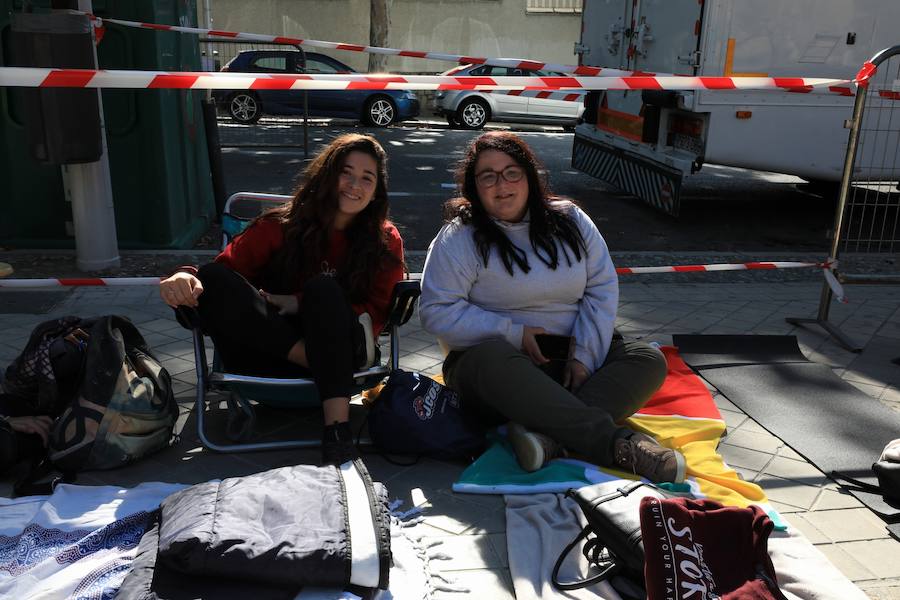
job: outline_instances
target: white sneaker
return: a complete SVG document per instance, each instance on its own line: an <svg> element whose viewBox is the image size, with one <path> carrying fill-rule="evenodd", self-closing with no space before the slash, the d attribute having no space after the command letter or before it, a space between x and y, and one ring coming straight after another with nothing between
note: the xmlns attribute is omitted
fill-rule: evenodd
<svg viewBox="0 0 900 600"><path fill-rule="evenodd" d="M509 422L507 426L507 437L512 447L518 463L521 468L527 472L537 471L553 459L564 455L562 447L548 436L535 432L529 432L519 423Z"/></svg>
<svg viewBox="0 0 900 600"><path fill-rule="evenodd" d="M362 325L365 339L366 361L364 365L360 368L366 369L370 368L374 365L375 359L375 341L371 316L367 313L362 313L358 318L359 323Z"/></svg>

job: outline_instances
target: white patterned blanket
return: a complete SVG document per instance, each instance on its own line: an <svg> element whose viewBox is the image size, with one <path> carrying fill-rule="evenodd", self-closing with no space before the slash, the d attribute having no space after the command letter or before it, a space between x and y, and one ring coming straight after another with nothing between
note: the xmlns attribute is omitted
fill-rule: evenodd
<svg viewBox="0 0 900 600"><path fill-rule="evenodd" d="M142 536L153 524L156 510L164 498L186 485L151 482L130 489L110 486L59 485L51 496L33 496L14 499L0 498L0 598L20 599L61 598L84 600L104 600L114 598L130 569ZM392 550L394 561L390 577L390 589L377 594L378 600L417 600L431 596L434 584L429 567L429 557L417 540L416 527L403 527L396 519L392 526ZM297 600L358 599L354 594L332 589L307 587L298 594Z"/></svg>
<svg viewBox="0 0 900 600"><path fill-rule="evenodd" d="M52 598L97 599L112 598L130 568L137 545L148 527L161 500L185 486L165 483L145 483L130 489L108 486L94 487L62 484L49 496L32 496L14 499L0 498L0 598Z"/></svg>

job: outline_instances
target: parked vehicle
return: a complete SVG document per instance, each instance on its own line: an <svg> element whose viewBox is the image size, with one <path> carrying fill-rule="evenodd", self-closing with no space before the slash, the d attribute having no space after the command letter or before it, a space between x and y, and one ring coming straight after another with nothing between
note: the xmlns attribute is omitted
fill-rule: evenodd
<svg viewBox="0 0 900 600"><path fill-rule="evenodd" d="M415 93L409 90L308 90L308 115L316 117L334 117L359 119L370 126L385 127L393 123L417 117L419 113L419 102ZM247 50L239 53L220 70L224 71L293 74L301 73L318 74L355 73L351 67L327 55L310 52L302 53L295 50ZM276 115L302 115L304 111L302 90L216 90L213 94L217 104L237 122L247 124L256 123L263 114ZM301 55L305 53L305 68Z"/></svg>
<svg viewBox="0 0 900 600"><path fill-rule="evenodd" d="M435 113L446 118L451 126L467 129L481 129L488 121L500 121L560 125L573 128L584 109L583 103L545 98L537 98L494 92L463 90L461 91L436 91L433 108ZM561 73L542 71L529 71L516 68L498 67L487 65L462 65L447 71L441 75L476 76L561 76Z"/></svg>
<svg viewBox="0 0 900 600"><path fill-rule="evenodd" d="M840 181L848 134L843 121L851 117L853 98L831 93L794 93L778 91L653 91L592 92L586 96L584 122L575 128L572 166L637 196L667 213L677 214L682 180L708 163L792 174L818 184ZM708 76L815 77L852 79L871 55L898 42L896 28L885 25L900 23L900 4L894 0L873 0L855 11L845 0L676 0L658 1L608 0L584 3L581 40L576 46L579 64L648 72ZM898 180L897 167L888 165L881 175L888 180ZM894 134L891 145L900 143Z"/></svg>

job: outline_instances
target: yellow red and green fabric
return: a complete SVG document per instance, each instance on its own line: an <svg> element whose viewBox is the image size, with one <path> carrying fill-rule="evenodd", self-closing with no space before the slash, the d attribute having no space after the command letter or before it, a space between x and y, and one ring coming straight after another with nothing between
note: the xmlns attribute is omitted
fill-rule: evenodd
<svg viewBox="0 0 900 600"><path fill-rule="evenodd" d="M708 498L729 506L745 507L754 504L763 508L780 530L785 525L758 485L742 480L717 452L717 446L725 433L726 425L710 392L702 381L683 361L674 347L662 347L668 363L668 375L662 386L641 410L625 421L629 427L653 436L662 444L682 452L687 461L687 480L684 485L662 485L677 493L688 493L695 498ZM505 439L498 436L494 444L482 456L466 469L452 488L457 492L493 494L563 492L570 488L615 479L636 479L633 474L601 467L574 459L556 459L535 473L526 473L519 468Z"/></svg>

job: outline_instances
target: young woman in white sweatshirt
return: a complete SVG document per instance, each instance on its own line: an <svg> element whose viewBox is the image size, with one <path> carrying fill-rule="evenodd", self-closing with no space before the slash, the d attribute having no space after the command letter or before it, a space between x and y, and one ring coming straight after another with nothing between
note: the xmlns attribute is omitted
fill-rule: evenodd
<svg viewBox="0 0 900 600"><path fill-rule="evenodd" d="M425 330L437 336L447 353L443 371L448 385L461 393L463 407L478 412L489 424L509 421L508 434L520 465L531 472L567 450L599 464L625 469L654 481L684 481L684 456L619 423L644 405L666 376L666 361L658 349L640 341L625 341L614 329L618 295L618 280L605 242L591 219L572 202L550 196L535 156L523 140L509 132L489 132L476 139L469 146L456 174L461 196L446 203L447 222L431 244L424 269L419 312ZM542 333L571 337L570 353L562 358L557 380L548 374L549 360L541 350Z"/></svg>

